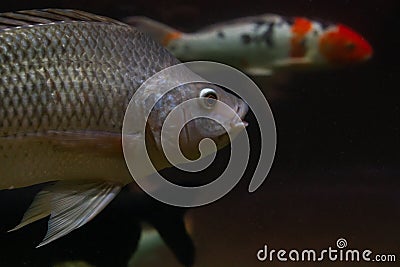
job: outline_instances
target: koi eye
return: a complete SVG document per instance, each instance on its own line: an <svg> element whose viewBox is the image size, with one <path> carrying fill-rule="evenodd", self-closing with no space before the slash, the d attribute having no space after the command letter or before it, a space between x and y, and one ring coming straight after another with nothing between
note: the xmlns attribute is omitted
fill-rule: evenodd
<svg viewBox="0 0 400 267"><path fill-rule="evenodd" d="M217 94L214 89L209 88L205 88L201 90L200 95L202 105L206 108L209 109L213 108L217 102L216 100L218 100Z"/></svg>

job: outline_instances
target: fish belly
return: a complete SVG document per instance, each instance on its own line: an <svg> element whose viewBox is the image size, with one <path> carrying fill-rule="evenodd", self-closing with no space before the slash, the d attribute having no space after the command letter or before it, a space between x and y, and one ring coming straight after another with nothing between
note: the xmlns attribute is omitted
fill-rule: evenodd
<svg viewBox="0 0 400 267"><path fill-rule="evenodd" d="M55 144L53 140L33 140L20 138L15 140L7 139L0 139L0 189L9 189L28 186L35 184L51 181L62 180L86 180L107 181L124 185L133 181L126 166L122 153L115 152L99 151L87 151L88 147L67 147L70 145L59 144Z"/></svg>

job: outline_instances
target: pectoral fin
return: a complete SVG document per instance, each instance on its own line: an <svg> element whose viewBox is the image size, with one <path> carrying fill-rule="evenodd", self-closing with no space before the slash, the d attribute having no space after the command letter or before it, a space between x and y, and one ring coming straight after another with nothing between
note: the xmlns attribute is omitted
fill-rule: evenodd
<svg viewBox="0 0 400 267"><path fill-rule="evenodd" d="M47 187L38 193L31 205L24 215L21 223L9 231L13 231L33 222L50 215L48 226L48 230L44 239L38 246L39 247L49 243L63 236L80 227L92 219L105 208L110 201L117 195L122 186L106 182L65 182L61 181Z"/></svg>

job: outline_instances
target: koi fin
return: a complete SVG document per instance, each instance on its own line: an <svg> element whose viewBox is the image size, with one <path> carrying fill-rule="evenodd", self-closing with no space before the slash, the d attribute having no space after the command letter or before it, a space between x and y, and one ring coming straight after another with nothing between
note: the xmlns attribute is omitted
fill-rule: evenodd
<svg viewBox="0 0 400 267"><path fill-rule="evenodd" d="M295 66L304 66L308 65L312 63L310 59L302 57L300 58L291 58L279 60L275 62L276 65L280 67Z"/></svg>
<svg viewBox="0 0 400 267"><path fill-rule="evenodd" d="M177 30L166 25L146 17L140 16L127 17L124 21L128 24L135 27L141 31L148 34L164 46L168 46L171 41L175 39L179 39L183 33Z"/></svg>
<svg viewBox="0 0 400 267"><path fill-rule="evenodd" d="M255 76L272 76L274 74L273 70L265 68L256 68L248 67L250 68L245 68L244 71L245 72L250 75Z"/></svg>
<svg viewBox="0 0 400 267"><path fill-rule="evenodd" d="M9 231L14 231L49 215L48 230L44 239L37 247L43 246L65 235L87 223L103 210L118 193L121 189L121 185L114 184L106 182L69 182L60 181L43 189L42 191L38 193L31 205L24 215L21 223Z"/></svg>

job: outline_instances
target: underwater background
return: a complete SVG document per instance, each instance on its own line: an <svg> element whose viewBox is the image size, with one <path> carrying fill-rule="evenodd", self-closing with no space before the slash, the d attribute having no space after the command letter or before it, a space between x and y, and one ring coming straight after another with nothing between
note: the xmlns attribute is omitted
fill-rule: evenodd
<svg viewBox="0 0 400 267"><path fill-rule="evenodd" d="M256 77L255 82L268 91L267 98L274 114L278 137L275 161L266 181L255 193L248 193L247 188L257 161L257 151L260 139L256 121L251 114L246 118L253 151L246 175L230 193L219 201L203 207L187 210L186 217L196 249L195 266L314 266L313 263L289 262L259 262L255 253L265 245L277 249L307 248L320 249L336 246L337 239L346 238L349 248L370 249L375 253L395 254L400 262L400 153L399 46L398 1L353 1L349 0L325 1L302 0L258 1L174 1L139 0L125 1L9 1L0 3L0 12L52 7L78 9L118 19L134 15L144 15L184 31L194 31L210 24L244 16L271 13L288 16L302 16L344 23L363 35L374 47L374 55L367 63L341 69L291 73L274 82ZM97 266L123 266L133 253L143 217L151 216L158 212L185 212L178 208L161 207L151 199L138 199L126 188L106 209L87 225L43 248L35 249L46 231L47 221L42 220L13 233L6 232L18 223L25 210L42 185L35 187L0 192L0 266L49 266L58 261L85 260ZM161 244L150 245L133 266L180 266L168 249ZM204 176L213 177L221 171L229 153L222 151L211 169L190 178L196 180ZM320 266L356 266L355 262L323 262ZM398 266L398 263L368 263L368 266ZM168 176L183 175L174 169L163 172ZM169 222L160 221L167 229Z"/></svg>

